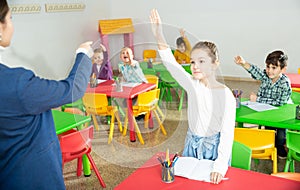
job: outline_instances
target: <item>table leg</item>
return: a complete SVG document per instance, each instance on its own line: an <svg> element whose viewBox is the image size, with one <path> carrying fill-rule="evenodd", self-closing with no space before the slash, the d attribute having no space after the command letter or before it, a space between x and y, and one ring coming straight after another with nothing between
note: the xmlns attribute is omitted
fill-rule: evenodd
<svg viewBox="0 0 300 190"><path fill-rule="evenodd" d="M84 154L82 158L83 172L85 177L89 177L91 174L90 163L87 156L85 155ZM84 128L83 125L81 125L77 127L79 131L80 130Z"/></svg>
<svg viewBox="0 0 300 190"><path fill-rule="evenodd" d="M238 129L239 128L243 128L243 123L239 122L237 124Z"/></svg>
<svg viewBox="0 0 300 190"><path fill-rule="evenodd" d="M82 160L83 168L84 176L87 177L89 177L91 174L90 163L87 156L85 155L84 154Z"/></svg>
<svg viewBox="0 0 300 190"><path fill-rule="evenodd" d="M134 126L133 118L132 105L132 99L128 98L130 99L127 99L128 113L128 121L130 133L130 140L131 142L135 142L136 140Z"/></svg>

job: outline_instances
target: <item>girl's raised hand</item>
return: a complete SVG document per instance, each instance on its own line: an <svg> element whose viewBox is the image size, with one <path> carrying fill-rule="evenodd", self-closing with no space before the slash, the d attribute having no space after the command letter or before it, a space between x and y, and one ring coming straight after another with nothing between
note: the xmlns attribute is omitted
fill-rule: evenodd
<svg viewBox="0 0 300 190"><path fill-rule="evenodd" d="M180 33L181 37L185 38L185 31L182 27L180 30Z"/></svg>
<svg viewBox="0 0 300 190"><path fill-rule="evenodd" d="M163 35L162 26L161 20L158 11L156 9L152 9L149 17L150 19L153 35L154 35L157 41L159 49L164 49L168 48L168 44L167 46L165 39Z"/></svg>
<svg viewBox="0 0 300 190"><path fill-rule="evenodd" d="M156 9L152 9L149 17L150 19L151 24L152 28L152 31L155 37L158 37L160 35L162 35L162 33L161 21L158 11Z"/></svg>

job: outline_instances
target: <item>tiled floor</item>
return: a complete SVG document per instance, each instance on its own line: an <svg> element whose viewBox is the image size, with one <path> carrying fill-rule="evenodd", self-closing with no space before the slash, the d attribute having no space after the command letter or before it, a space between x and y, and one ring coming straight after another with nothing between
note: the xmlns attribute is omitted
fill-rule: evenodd
<svg viewBox="0 0 300 190"><path fill-rule="evenodd" d="M164 125L168 134L165 137L156 126L154 129L145 129L142 122L139 123L143 136L145 144L141 145L138 140L135 142L130 142L128 132L126 136L122 136L116 126L113 139L111 144L107 145L108 131L108 125L105 124L103 118L98 118L101 125L100 131L95 132L93 144L93 151L92 155L101 174L107 186L107 189L112 189L157 152L164 152L168 147L171 153L180 152L182 151L187 128L186 106L185 102L182 111L177 111L178 104L175 102L166 106L165 104L161 106L166 116L164 121ZM67 189L102 189L93 171L91 177L76 177L76 161L73 161L66 164L64 168L64 176ZM226 81L227 86L233 89L243 89L244 92L243 97L248 97L251 91L256 91L258 87L258 83L254 82L252 83L246 82ZM268 174L272 173L272 161L268 160L260 160L257 165L253 160L251 170ZM283 171L285 160L278 159L278 171ZM296 171L300 173L300 164L296 162Z"/></svg>

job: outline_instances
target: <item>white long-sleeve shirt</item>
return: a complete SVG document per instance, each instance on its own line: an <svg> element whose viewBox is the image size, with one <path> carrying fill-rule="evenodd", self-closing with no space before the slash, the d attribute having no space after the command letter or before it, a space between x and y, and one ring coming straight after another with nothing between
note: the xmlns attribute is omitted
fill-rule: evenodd
<svg viewBox="0 0 300 190"><path fill-rule="evenodd" d="M209 136L214 135L220 132L220 141L218 149L218 156L215 161L213 171L218 172L225 176L228 168L228 163L231 156L232 146L234 135L236 105L234 97L231 91L228 87L224 86L224 88L208 88L198 80L193 79L193 77L182 68L182 66L177 63L169 47L167 50L158 50L163 62L167 69L178 83L184 88L187 93L188 99L188 105L187 109L188 123L190 129L193 134L200 136Z"/></svg>

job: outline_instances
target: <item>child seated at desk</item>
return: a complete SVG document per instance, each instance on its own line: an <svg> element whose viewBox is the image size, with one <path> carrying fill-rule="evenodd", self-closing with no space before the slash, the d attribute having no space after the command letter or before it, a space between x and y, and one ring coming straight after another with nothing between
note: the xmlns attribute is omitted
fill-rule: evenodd
<svg viewBox="0 0 300 190"><path fill-rule="evenodd" d="M191 46L189 41L185 34L185 33L184 29L180 29L180 35L181 35L176 41L177 48L174 52L174 56L176 60L179 64L183 64L190 63L190 56Z"/></svg>
<svg viewBox="0 0 300 190"><path fill-rule="evenodd" d="M250 96L250 101L264 103L276 106L280 106L287 103L289 100L292 92L290 82L287 76L283 73L287 66L287 62L288 58L286 54L279 50L277 50L272 52L267 56L265 61L266 65L266 69L263 70L258 67L247 62L240 56L235 56L235 63L241 66L248 71L253 79L262 81L257 94L252 92ZM275 129L276 131L275 145L276 145L278 156L282 159L286 158L287 154L284 146L285 144L286 129L270 127L265 127L268 129Z"/></svg>
<svg viewBox="0 0 300 190"><path fill-rule="evenodd" d="M132 51L129 47L125 47L121 49L120 56L121 61L118 65L119 71L122 75L125 82L138 83L146 83L149 81L147 81L141 68L140 67L139 62L133 59L134 56Z"/></svg>
<svg viewBox="0 0 300 190"><path fill-rule="evenodd" d="M108 54L104 45L100 44L100 48L98 48L94 50L94 54L92 58L93 62L91 77L94 73L97 79L107 80L111 80L113 75L111 66L108 60Z"/></svg>
<svg viewBox="0 0 300 190"><path fill-rule="evenodd" d="M134 56L132 51L131 48L127 47L125 47L121 49L120 56L121 62L118 64L119 72L121 72L123 80L126 82L133 83L148 83L147 79L146 79L144 74L142 70L139 65L139 62L133 59ZM137 97L136 97L132 99L132 105L135 105L137 101ZM127 107L126 99L123 103L123 105ZM136 119L140 119L144 116L142 114L142 116L136 118Z"/></svg>

